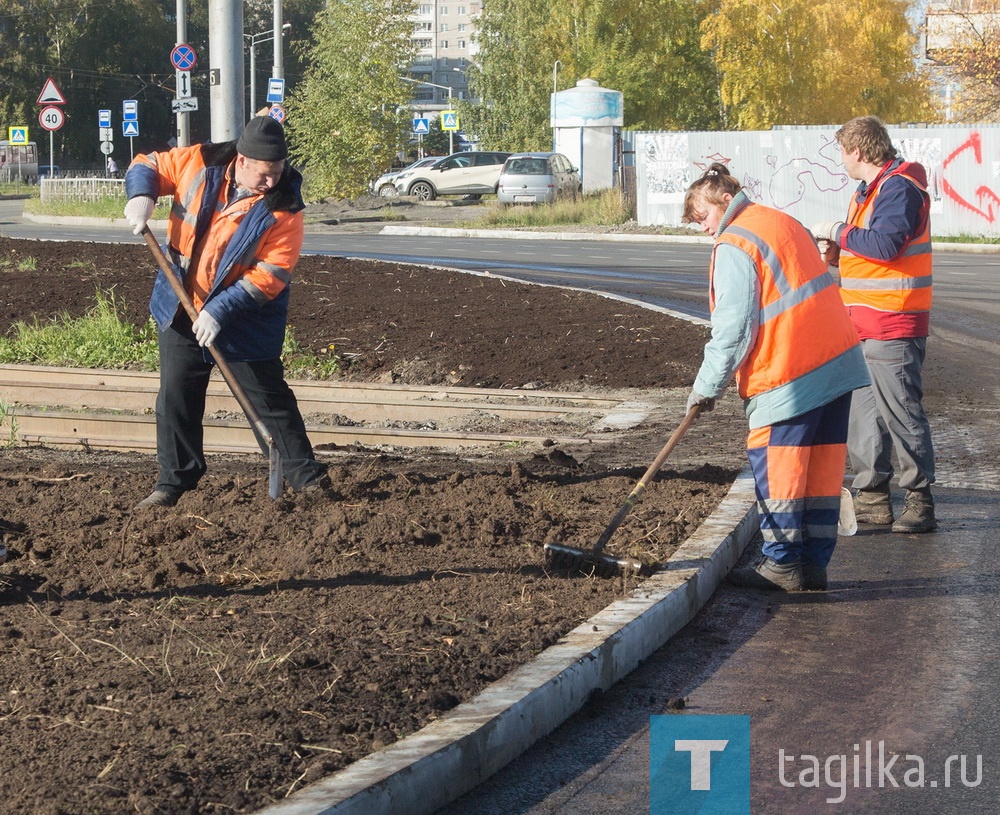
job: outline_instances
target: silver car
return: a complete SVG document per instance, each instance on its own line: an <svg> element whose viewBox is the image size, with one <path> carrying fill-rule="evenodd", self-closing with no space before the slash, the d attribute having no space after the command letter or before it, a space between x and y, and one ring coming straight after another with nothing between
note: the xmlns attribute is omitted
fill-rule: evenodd
<svg viewBox="0 0 1000 815"><path fill-rule="evenodd" d="M582 191L580 172L564 154L550 152L512 154L507 160L500 175L497 193L498 201L502 204L535 203L547 203L563 197L574 198Z"/></svg>
<svg viewBox="0 0 1000 815"><path fill-rule="evenodd" d="M423 167L429 166L440 160L441 156L420 158L406 167L399 170L389 171L385 173L370 183L369 187L372 195L383 197L390 197L398 195L394 182L401 173L410 172Z"/></svg>

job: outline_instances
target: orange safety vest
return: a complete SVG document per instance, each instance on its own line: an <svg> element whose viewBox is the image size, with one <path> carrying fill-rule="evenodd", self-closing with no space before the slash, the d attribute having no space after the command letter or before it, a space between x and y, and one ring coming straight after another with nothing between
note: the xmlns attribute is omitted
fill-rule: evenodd
<svg viewBox="0 0 1000 815"><path fill-rule="evenodd" d="M842 247L840 261L841 295L847 307L862 306L884 312L916 314L930 311L932 302L932 253L929 220L926 216L919 234L908 242L897 257L889 261L864 258ZM915 185L926 194L926 188L913 177L897 168L883 176L861 205L852 197L848 214L848 223L858 228L867 228L874 210L874 204L885 181L892 176L899 175Z"/></svg>
<svg viewBox="0 0 1000 815"><path fill-rule="evenodd" d="M759 329L755 344L735 376L741 398L748 399L788 383L819 368L858 344L857 333L840 298L836 282L827 270L810 235L797 221L780 211L751 203L718 235L717 245L725 243L738 248L752 259L756 268L760 291ZM710 309L715 309L714 274L714 252L710 273Z"/></svg>

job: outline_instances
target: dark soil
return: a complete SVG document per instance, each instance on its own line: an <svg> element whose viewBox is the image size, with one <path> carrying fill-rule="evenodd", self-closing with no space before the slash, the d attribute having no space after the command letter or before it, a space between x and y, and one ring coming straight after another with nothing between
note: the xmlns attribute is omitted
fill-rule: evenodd
<svg viewBox="0 0 1000 815"><path fill-rule="evenodd" d="M676 410L589 452L522 447L478 452L335 450L328 457L337 494L266 498L267 464L259 457L211 457L209 475L173 509L134 511L155 478L155 461L147 455L15 447L0 451L0 539L11 552L0 572L0 767L0 811L7 813L225 813L253 811L423 726L545 648L634 585L629 581L549 571L541 547L546 541L592 546L678 420L705 341L704 330L659 314L600 297L408 266L306 257L298 268L290 322L302 346L339 355L346 379L514 387L528 384L561 390L677 388ZM0 331L17 321L84 313L97 290L114 290L130 320L144 322L153 268L143 246L0 240ZM743 426L736 412L720 403L710 427L696 427L618 531L613 549L662 561L719 502L741 460Z"/></svg>

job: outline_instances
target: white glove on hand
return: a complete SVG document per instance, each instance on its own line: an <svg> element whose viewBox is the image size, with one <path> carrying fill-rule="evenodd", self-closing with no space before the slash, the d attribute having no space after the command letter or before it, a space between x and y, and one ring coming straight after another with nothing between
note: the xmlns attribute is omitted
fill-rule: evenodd
<svg viewBox="0 0 1000 815"><path fill-rule="evenodd" d="M147 196L137 196L128 200L124 209L124 216L128 223L134 227L133 233L137 235L141 234L149 221L154 211L155 201Z"/></svg>
<svg viewBox="0 0 1000 815"><path fill-rule="evenodd" d="M212 345L220 331L221 327L217 320L207 311L203 309L192 325L192 329L196 339L201 347L206 347Z"/></svg>
<svg viewBox="0 0 1000 815"><path fill-rule="evenodd" d="M818 240L826 240L836 243L840 230L846 224L841 221L826 221L815 224L811 229L813 236Z"/></svg>
<svg viewBox="0 0 1000 815"><path fill-rule="evenodd" d="M688 398L685 412L689 413L694 406L699 405L702 412L708 412L714 409L716 398L703 396L692 390Z"/></svg>

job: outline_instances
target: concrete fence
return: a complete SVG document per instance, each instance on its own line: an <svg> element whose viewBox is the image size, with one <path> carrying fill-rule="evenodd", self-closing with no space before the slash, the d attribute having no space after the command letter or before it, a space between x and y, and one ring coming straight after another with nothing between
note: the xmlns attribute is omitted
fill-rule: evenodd
<svg viewBox="0 0 1000 815"><path fill-rule="evenodd" d="M639 225L681 226L683 196L690 183L714 162L725 163L753 200L787 212L807 226L820 221L845 218L849 200L858 185L845 172L835 135L838 125L745 132L663 132L623 131L624 149L633 150L636 170L636 208ZM925 165L931 198L932 236L1000 236L1000 125L889 126L888 130L902 157Z"/></svg>

